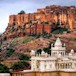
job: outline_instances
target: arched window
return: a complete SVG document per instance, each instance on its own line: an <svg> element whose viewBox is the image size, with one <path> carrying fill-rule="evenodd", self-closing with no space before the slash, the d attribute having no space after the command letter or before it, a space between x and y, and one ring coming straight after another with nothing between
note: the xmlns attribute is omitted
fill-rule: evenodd
<svg viewBox="0 0 76 76"><path fill-rule="evenodd" d="M66 70L67 68L67 64L65 64Z"/></svg>

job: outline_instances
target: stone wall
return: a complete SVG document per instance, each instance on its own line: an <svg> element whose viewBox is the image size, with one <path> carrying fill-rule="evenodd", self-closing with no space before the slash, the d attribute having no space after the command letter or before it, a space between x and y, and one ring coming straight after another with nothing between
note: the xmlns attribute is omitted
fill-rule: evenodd
<svg viewBox="0 0 76 76"><path fill-rule="evenodd" d="M76 8L74 7L67 7L63 6L65 7L60 6L62 7L58 6L59 7L53 6L49 6L49 7L41 9L37 9L39 10L35 13L24 14L12 15L9 16L9 25L13 25L14 24L18 26L19 24L21 26L28 22L32 20L33 21L37 20L35 21L45 22L52 22L57 23L58 20L60 20L61 27L62 26L63 26L67 27L72 30L76 25L76 21L75 14L76 16L75 12Z"/></svg>
<svg viewBox="0 0 76 76"><path fill-rule="evenodd" d="M56 26L51 27L53 26L49 24L34 24L34 25L26 29L26 34L40 34L38 33L43 34L45 32L50 33L52 30L51 29Z"/></svg>
<svg viewBox="0 0 76 76"><path fill-rule="evenodd" d="M14 72L13 71L12 76L76 76L76 72L26 72L28 73L20 72Z"/></svg>

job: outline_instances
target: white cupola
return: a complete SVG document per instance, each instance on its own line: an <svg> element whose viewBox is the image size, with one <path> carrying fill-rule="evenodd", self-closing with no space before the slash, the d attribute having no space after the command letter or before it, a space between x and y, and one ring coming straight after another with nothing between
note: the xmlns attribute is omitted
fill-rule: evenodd
<svg viewBox="0 0 76 76"><path fill-rule="evenodd" d="M58 50L63 51L67 48L65 48L65 43L63 48L62 43L60 39L61 38L57 38L56 42L55 43L53 47L51 44L51 50L54 51L60 51Z"/></svg>
<svg viewBox="0 0 76 76"><path fill-rule="evenodd" d="M31 50L31 55L35 56L33 55L35 55L35 51L33 50Z"/></svg>
<svg viewBox="0 0 76 76"><path fill-rule="evenodd" d="M63 46L65 47L65 45L66 47L65 42Z"/></svg>
<svg viewBox="0 0 76 76"><path fill-rule="evenodd" d="M61 42L60 38L57 38L56 42L55 42L54 46L61 47L62 46L62 42Z"/></svg>
<svg viewBox="0 0 76 76"><path fill-rule="evenodd" d="M41 56L45 56L45 52L43 50L41 53Z"/></svg>
<svg viewBox="0 0 76 76"><path fill-rule="evenodd" d="M56 42L55 42L54 46L51 46L51 55L54 56L58 56L60 54L63 56L65 56L65 52L66 48L64 43L64 46L62 46L62 42L61 42L60 38L57 38Z"/></svg>
<svg viewBox="0 0 76 76"><path fill-rule="evenodd" d="M72 48L70 53L73 54L74 54L74 50Z"/></svg>
<svg viewBox="0 0 76 76"><path fill-rule="evenodd" d="M53 47L53 43L52 42L51 47Z"/></svg>

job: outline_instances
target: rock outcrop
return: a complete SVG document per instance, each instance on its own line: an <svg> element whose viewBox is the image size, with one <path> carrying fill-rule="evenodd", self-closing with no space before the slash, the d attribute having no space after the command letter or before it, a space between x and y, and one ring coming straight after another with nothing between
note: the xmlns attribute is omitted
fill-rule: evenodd
<svg viewBox="0 0 76 76"><path fill-rule="evenodd" d="M57 6L54 5L50 6L46 6L46 7L41 9L37 9L37 12L34 13L24 14L10 15L9 17L9 21L8 26L4 34L4 37L7 38L13 38L17 36L23 36L29 34L39 34L37 33L43 34L45 32L49 33L59 25L61 26L59 27L64 27L69 29L72 30L76 28L76 7L74 6Z"/></svg>

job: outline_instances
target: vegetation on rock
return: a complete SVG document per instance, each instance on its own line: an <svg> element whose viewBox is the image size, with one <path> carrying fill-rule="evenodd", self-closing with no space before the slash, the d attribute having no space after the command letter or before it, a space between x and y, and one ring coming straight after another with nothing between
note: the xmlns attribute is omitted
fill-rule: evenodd
<svg viewBox="0 0 76 76"><path fill-rule="evenodd" d="M15 30L15 28L13 26L10 31L11 31L12 34Z"/></svg>
<svg viewBox="0 0 76 76"><path fill-rule="evenodd" d="M41 55L42 50L40 49L38 49L36 53L39 55L40 53Z"/></svg>
<svg viewBox="0 0 76 76"><path fill-rule="evenodd" d="M20 61L16 63L10 68L14 70L18 70L28 68L30 67L30 64L28 62L24 61Z"/></svg>
<svg viewBox="0 0 76 76"><path fill-rule="evenodd" d="M9 67L8 69L5 65L1 64L0 65L0 73L9 73Z"/></svg>
<svg viewBox="0 0 76 76"><path fill-rule="evenodd" d="M25 61L30 60L30 56L22 54L21 54L19 58L21 60L27 60Z"/></svg>
<svg viewBox="0 0 76 76"><path fill-rule="evenodd" d="M2 44L2 43L1 41L0 44L0 48Z"/></svg>
<svg viewBox="0 0 76 76"><path fill-rule="evenodd" d="M17 14L25 14L25 12L26 11L22 10Z"/></svg>
<svg viewBox="0 0 76 76"><path fill-rule="evenodd" d="M65 32L69 32L67 28L64 28L58 27L51 32L54 34L63 34Z"/></svg>
<svg viewBox="0 0 76 76"><path fill-rule="evenodd" d="M32 38L25 36L27 37L24 37L23 43L27 43L35 39L33 38Z"/></svg>
<svg viewBox="0 0 76 76"><path fill-rule="evenodd" d="M44 52L47 53L51 55L51 51L50 48L43 48Z"/></svg>
<svg viewBox="0 0 76 76"><path fill-rule="evenodd" d="M7 48L6 52L6 56L9 57L13 54L15 50L14 51L13 46L12 48L11 46Z"/></svg>

